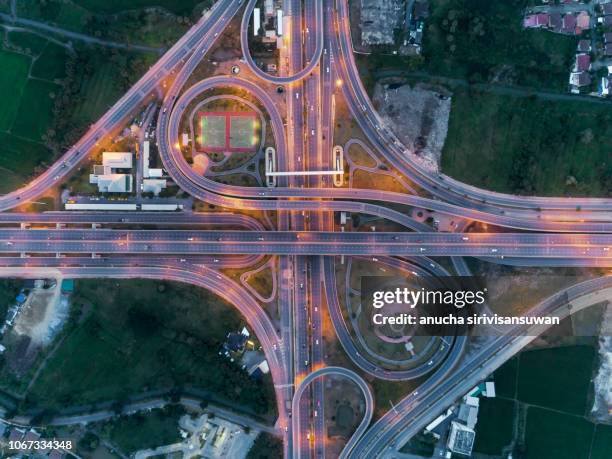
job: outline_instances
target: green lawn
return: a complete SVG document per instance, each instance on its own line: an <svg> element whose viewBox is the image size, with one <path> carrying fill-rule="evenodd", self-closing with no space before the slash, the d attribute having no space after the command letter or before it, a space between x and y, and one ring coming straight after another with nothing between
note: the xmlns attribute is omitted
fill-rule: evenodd
<svg viewBox="0 0 612 459"><path fill-rule="evenodd" d="M513 437L514 402L505 399L481 397L476 429L478 433L474 447L474 451L485 454L496 455L500 455L504 446L510 445Z"/></svg>
<svg viewBox="0 0 612 459"><path fill-rule="evenodd" d="M590 459L609 459L612 451L612 426L610 425L598 424L595 428L595 434L593 440L591 451Z"/></svg>
<svg viewBox="0 0 612 459"><path fill-rule="evenodd" d="M207 291L181 284L149 281L130 281L90 280L77 282L76 304L92 305L83 324L66 339L40 375L28 398L31 405L42 407L55 407L109 400L122 399L143 391L184 386L198 387L254 412L265 414L274 412L274 395L269 376L261 381L252 380L239 366L217 353L227 332L238 329L245 323L234 308Z"/></svg>
<svg viewBox="0 0 612 459"><path fill-rule="evenodd" d="M20 98L26 83L30 66L30 59L26 56L7 51L0 49L0 100L2 100L2 110L0 110L0 131L8 131L12 125L20 105Z"/></svg>
<svg viewBox="0 0 612 459"><path fill-rule="evenodd" d="M30 32L11 31L7 34L10 45L21 48L24 51L26 51L34 56L40 55L44 50L48 42L45 38Z"/></svg>
<svg viewBox="0 0 612 459"><path fill-rule="evenodd" d="M128 455L142 449L146 449L174 443L181 441L179 432L178 421L184 412L183 408L173 406L162 409L156 409L146 413L140 413L129 416L122 416L118 420L110 422L109 437L110 441L119 446L124 453Z"/></svg>
<svg viewBox="0 0 612 459"><path fill-rule="evenodd" d="M526 459L588 459L594 425L585 420L585 419L536 407L528 407L526 430Z"/></svg>
<svg viewBox="0 0 612 459"><path fill-rule="evenodd" d="M516 97L459 89L454 93L448 132L442 156L442 171L459 180L494 191L536 195L612 196L612 162L609 155L612 150L612 110L605 104L586 103L582 101L547 101L530 97Z"/></svg>
<svg viewBox="0 0 612 459"><path fill-rule="evenodd" d="M590 346L571 346L528 351L520 354L518 390L518 399L522 402L546 407L582 416L587 410L587 397L589 392L596 353L595 349Z"/></svg>
<svg viewBox="0 0 612 459"><path fill-rule="evenodd" d="M54 83L42 80L29 79L27 83L21 99L21 103L14 123L11 132L15 135L35 141L42 141L42 137L50 126L52 122L54 100L61 92L61 87Z"/></svg>
<svg viewBox="0 0 612 459"><path fill-rule="evenodd" d="M61 79L65 77L65 71L67 56L65 48L55 44L49 43L41 54L34 63L31 73L33 77L45 79L51 81L57 79Z"/></svg>
<svg viewBox="0 0 612 459"><path fill-rule="evenodd" d="M516 398L517 384L518 358L514 357L508 361L497 370L494 372L494 380L496 387L496 393L500 396L508 398Z"/></svg>

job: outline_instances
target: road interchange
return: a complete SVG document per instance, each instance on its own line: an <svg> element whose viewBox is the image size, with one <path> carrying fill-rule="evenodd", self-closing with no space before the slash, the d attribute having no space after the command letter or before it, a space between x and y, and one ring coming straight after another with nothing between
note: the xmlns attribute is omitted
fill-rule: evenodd
<svg viewBox="0 0 612 459"><path fill-rule="evenodd" d="M181 188L200 200L232 210L279 211L278 231L266 231L260 221L238 214L158 214L88 213L0 214L0 223L140 225L236 225L248 231L73 229L0 229L0 252L9 255L0 257L4 276L29 276L22 266L47 266L68 277L163 278L192 283L211 290L237 306L255 330L270 363L277 392L280 428L291 428L286 402L293 399L293 363L288 341L291 335L279 333L255 300L217 268L255 265L262 255L281 255L281 270L292 269L295 279L294 286L279 292L279 297L296 305L321 303L321 280L335 327L340 326L332 256L343 255L490 257L495 261L517 264L611 266L612 203L610 199L517 197L481 190L423 168L381 122L361 84L352 53L346 0L306 2L307 21L314 21L314 43L306 47L312 57L302 69L283 77L264 76L241 45L248 67L265 82L296 87L287 91L291 103L297 90L309 100L329 103L334 71L343 80L342 91L355 118L377 152L426 193L427 197L377 190L331 188L329 180L312 181L307 188L303 180L281 181L277 189L223 185L195 174L175 146L184 107L206 90L224 88L246 90L264 107L270 117L281 168L314 169L329 164L333 123L330 106L302 121L299 104L291 105L295 135L287 135L277 104L258 82L232 76L214 76L185 89L186 81L242 6L241 2L220 0L191 30L50 169L23 188L0 198L0 209L7 210L33 199L68 175L93 150L100 139L111 134L140 107L163 78L175 76L161 107L157 124L160 155L167 171ZM435 233L401 213L384 206L390 203L435 211L496 226L541 233ZM373 457L409 430L405 425L415 419L416 395L401 402L400 413L374 425L356 445L351 457ZM341 211L374 215L397 222L420 233L384 233L334 232L333 213ZM418 397L437 397L433 384L453 372L466 344L460 336L441 354L439 365ZM325 138L307 144L304 162L293 160L303 129L326 133ZM285 436L285 455L298 455L305 442L296 432ZM21 259L10 255L21 254L110 254L102 259L80 257L52 258L36 256ZM569 291L574 296L607 287L609 277ZM384 379L394 379L366 361L357 364L364 371ZM317 72L321 58L331 73L310 85L310 74ZM242 14L241 41L251 12L256 2L250 0ZM280 316L285 332L291 328L291 307ZM564 307L558 297L544 308L550 313ZM299 214L311 211L314 220L307 224ZM296 336L304 333L303 317L297 321ZM339 339L349 350L352 337L345 335ZM302 52L293 39L290 53ZM296 286L308 283L308 296ZM320 444L315 446L316 456L324 455ZM506 337L495 346L513 344ZM356 350L346 351L357 362ZM492 344L488 356L499 352ZM308 354L315 356L319 350L313 347ZM137 258L122 257L126 254L138 254ZM304 357L297 348L298 362ZM298 409L297 417L308 417Z"/></svg>

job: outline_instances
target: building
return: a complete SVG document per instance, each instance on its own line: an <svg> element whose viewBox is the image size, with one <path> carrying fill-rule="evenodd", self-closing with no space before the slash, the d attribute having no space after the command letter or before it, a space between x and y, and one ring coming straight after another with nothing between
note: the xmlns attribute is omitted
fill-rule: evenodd
<svg viewBox="0 0 612 459"><path fill-rule="evenodd" d="M163 176L163 170L160 168L149 168L150 162L150 145L148 140L143 143L143 178L158 178Z"/></svg>
<svg viewBox="0 0 612 459"><path fill-rule="evenodd" d="M266 18L270 18L274 16L274 5L273 0L264 0L264 14Z"/></svg>
<svg viewBox="0 0 612 459"><path fill-rule="evenodd" d="M590 85L591 83L591 75L587 72L571 72L569 80L569 84L574 87L578 88Z"/></svg>
<svg viewBox="0 0 612 459"><path fill-rule="evenodd" d="M612 43L612 32L607 32L603 34L604 43Z"/></svg>
<svg viewBox="0 0 612 459"><path fill-rule="evenodd" d="M606 76L601 78L599 92L602 97L609 97L612 93L612 75L608 75Z"/></svg>
<svg viewBox="0 0 612 459"><path fill-rule="evenodd" d="M166 179L156 179L146 178L148 179L143 179L142 184L142 191L145 193L153 193L156 197L164 189L166 188L167 184Z"/></svg>
<svg viewBox="0 0 612 459"><path fill-rule="evenodd" d="M557 12L551 12L549 15L549 20L548 27L555 32L557 32L561 31L563 22L561 13Z"/></svg>
<svg viewBox="0 0 612 459"><path fill-rule="evenodd" d="M590 18L589 14L585 11L581 11L577 16L576 19L576 25L580 30L579 34L582 30L586 30L590 29Z"/></svg>
<svg viewBox="0 0 612 459"><path fill-rule="evenodd" d="M612 2L608 2L601 5L601 10L603 15L612 15Z"/></svg>
<svg viewBox="0 0 612 459"><path fill-rule="evenodd" d="M608 15L606 16L601 16L598 18L598 22L604 26L612 26L612 15Z"/></svg>
<svg viewBox="0 0 612 459"><path fill-rule="evenodd" d="M277 34L278 36L282 36L283 34L283 13L282 9L278 9L280 10L277 10Z"/></svg>
<svg viewBox="0 0 612 459"><path fill-rule="evenodd" d="M607 56L612 56L612 43L606 43L604 46L604 55Z"/></svg>
<svg viewBox="0 0 612 459"><path fill-rule="evenodd" d="M562 21L562 27L561 32L568 34L574 34L576 30L576 26L577 22L576 17L571 13L567 13L569 14L564 15Z"/></svg>
<svg viewBox="0 0 612 459"><path fill-rule="evenodd" d="M72 279L63 279L61 285L61 292L64 293L72 293L74 290L74 280Z"/></svg>
<svg viewBox="0 0 612 459"><path fill-rule="evenodd" d="M579 40L577 48L578 51L582 53L587 53L591 51L591 44L590 40L582 39L583 40Z"/></svg>
<svg viewBox="0 0 612 459"><path fill-rule="evenodd" d="M99 192L106 193L127 193L131 192L133 187L131 174L117 173L117 170L124 170L132 168L132 153L118 152L103 152L103 156L102 165L94 165L93 174L90 174L89 182L92 184L97 184Z"/></svg>
<svg viewBox="0 0 612 459"><path fill-rule="evenodd" d="M132 176L128 174L108 174L96 176L92 174L90 177L90 183L98 185L98 190L103 193L127 193L132 192Z"/></svg>
<svg viewBox="0 0 612 459"><path fill-rule="evenodd" d="M471 456L475 438L475 431L455 421L451 422L451 423L451 430L448 439L447 446L451 452L467 456Z"/></svg>
<svg viewBox="0 0 612 459"><path fill-rule="evenodd" d="M544 27L548 26L549 22L549 15L546 13L538 13L534 14L528 15L524 18L523 25L526 28L535 28Z"/></svg>
<svg viewBox="0 0 612 459"><path fill-rule="evenodd" d="M581 53L576 55L575 65L574 67L574 71L580 72L584 72L589 70L590 66L590 55L585 53Z"/></svg>
<svg viewBox="0 0 612 459"><path fill-rule="evenodd" d="M132 169L132 153L127 152L103 152L103 160L102 164L105 168L116 169Z"/></svg>
<svg viewBox="0 0 612 459"><path fill-rule="evenodd" d="M261 27L261 12L260 8L254 8L253 25L253 35L256 36L259 34L259 31Z"/></svg>

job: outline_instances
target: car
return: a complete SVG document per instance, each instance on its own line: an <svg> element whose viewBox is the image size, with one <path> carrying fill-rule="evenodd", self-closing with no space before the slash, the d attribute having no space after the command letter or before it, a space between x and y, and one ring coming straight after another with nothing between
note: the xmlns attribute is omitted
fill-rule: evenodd
<svg viewBox="0 0 612 459"><path fill-rule="evenodd" d="M491 251L493 253L497 253L498 251L498 249L496 248L492 248Z"/></svg>
<svg viewBox="0 0 612 459"><path fill-rule="evenodd" d="M313 128L311 131L311 135L314 136L315 135L315 131Z"/></svg>
<svg viewBox="0 0 612 459"><path fill-rule="evenodd" d="M463 236L462 239L464 241L469 241L469 237L465 236Z"/></svg>
<svg viewBox="0 0 612 459"><path fill-rule="evenodd" d="M192 237L188 237L187 239L188 241L192 241L195 239Z"/></svg>

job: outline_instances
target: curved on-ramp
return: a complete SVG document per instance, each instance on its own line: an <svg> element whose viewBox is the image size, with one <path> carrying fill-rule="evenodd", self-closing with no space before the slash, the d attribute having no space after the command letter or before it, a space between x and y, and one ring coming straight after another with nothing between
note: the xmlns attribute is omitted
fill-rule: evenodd
<svg viewBox="0 0 612 459"><path fill-rule="evenodd" d="M303 394L308 387L310 383L319 378L326 376L333 375L346 377L355 383L361 390L365 400L365 411L363 419L343 449L339 457L343 459L348 456L356 443L366 430L372 419L374 407L374 399L369 387L365 381L356 373L351 370L341 367L330 366L318 369L310 373L303 379L298 387L295 391L292 403L292 426L293 444L297 445L301 444L299 437L302 434L299 425L300 415L300 401ZM294 448L293 459L300 459L300 448Z"/></svg>
<svg viewBox="0 0 612 459"><path fill-rule="evenodd" d="M244 58L250 70L257 76L265 81L277 84L287 84L299 81L309 75L319 63L323 49L323 28L322 21L323 17L322 8L323 0L315 0L315 21L318 25L316 29L316 47L313 56L307 65L300 71L292 75L283 77L271 75L259 68L251 56L248 43L249 30L249 22L255 6L258 0L250 0L247 4L242 18L240 36L242 50ZM283 35L288 36L289 31L285 30Z"/></svg>

